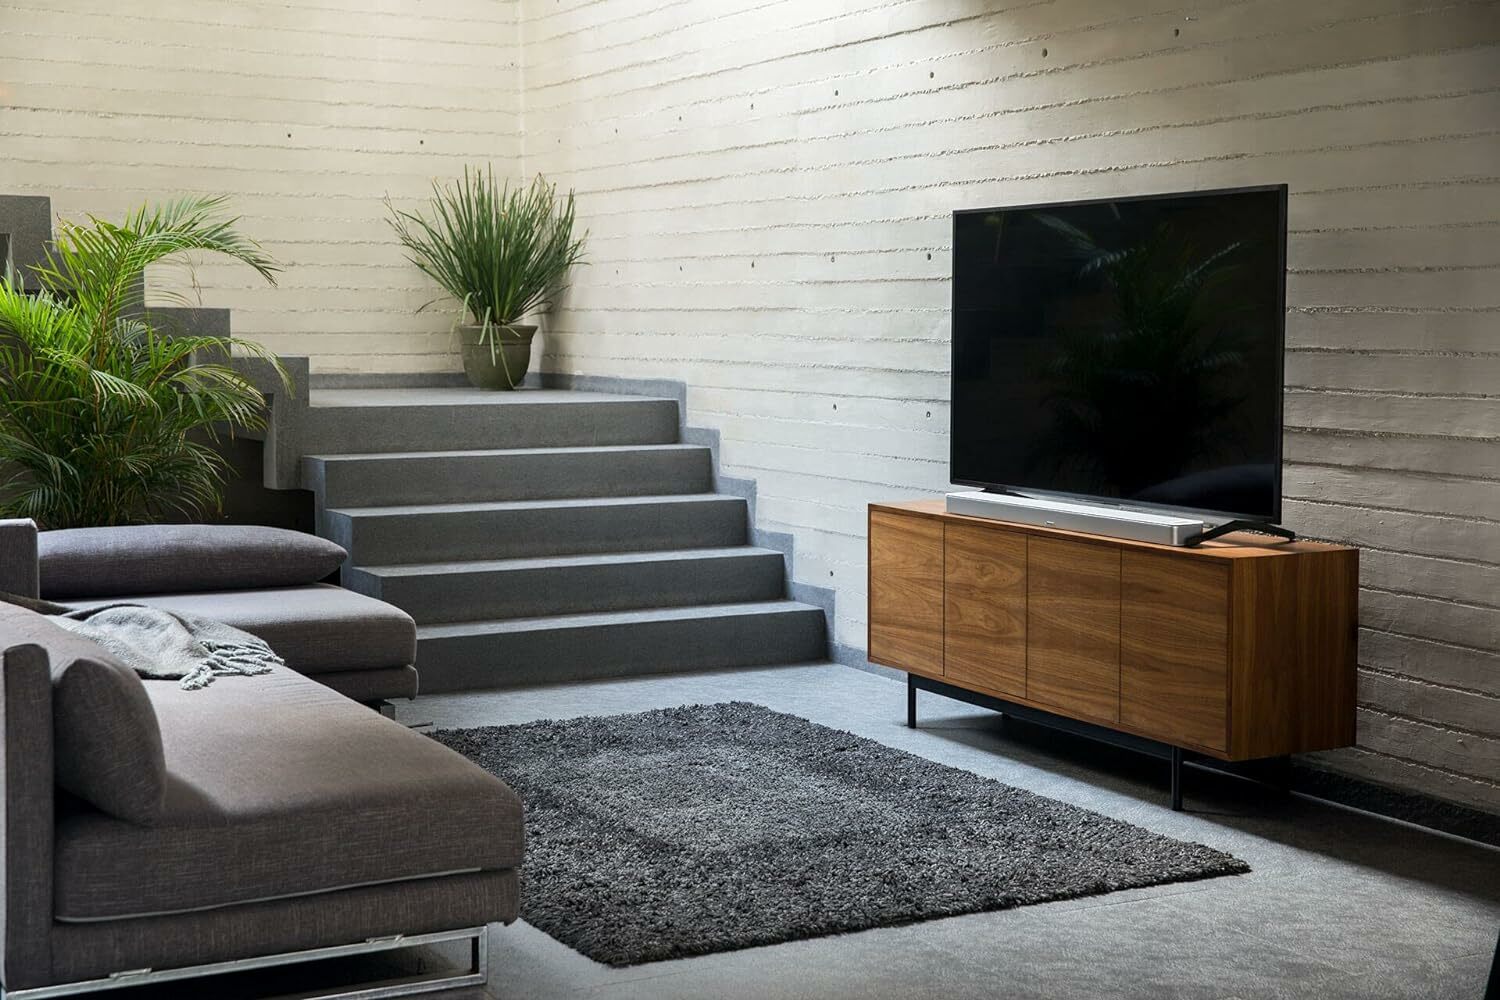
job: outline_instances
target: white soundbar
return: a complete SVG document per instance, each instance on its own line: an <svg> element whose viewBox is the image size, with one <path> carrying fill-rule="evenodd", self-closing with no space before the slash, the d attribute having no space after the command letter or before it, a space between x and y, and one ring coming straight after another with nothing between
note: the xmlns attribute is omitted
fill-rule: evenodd
<svg viewBox="0 0 1500 1000"><path fill-rule="evenodd" d="M1188 517L1154 513L1068 501L974 491L947 494L947 512L1032 525L1049 527L1167 545L1182 546L1190 537L1210 527L1204 521Z"/></svg>

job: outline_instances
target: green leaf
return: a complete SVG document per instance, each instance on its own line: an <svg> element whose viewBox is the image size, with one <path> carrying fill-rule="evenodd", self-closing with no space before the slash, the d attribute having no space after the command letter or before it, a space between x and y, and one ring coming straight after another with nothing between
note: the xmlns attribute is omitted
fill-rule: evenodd
<svg viewBox="0 0 1500 1000"><path fill-rule="evenodd" d="M218 509L227 470L225 459L209 445L222 431L263 427L265 399L255 387L225 363L231 351L270 359L286 384L290 382L279 362L258 344L231 338L169 337L154 328L143 303L144 271L151 264L188 260L188 253L210 252L243 262L273 284L277 265L225 215L223 198L191 198L134 211L120 224L91 219L87 225L64 223L39 275L42 288L26 291L12 271L0 286L0 517L31 517L47 528L134 523L176 514L193 518Z"/></svg>
<svg viewBox="0 0 1500 1000"><path fill-rule="evenodd" d="M574 240L575 205L572 191L559 200L555 188L538 175L529 186L511 190L507 183L497 187L492 168L466 168L462 179L450 184L435 182L427 214L397 210L387 197L388 220L412 263L442 287L482 328L485 341L529 314L548 309L565 287L562 279L570 267L582 260L585 235Z"/></svg>

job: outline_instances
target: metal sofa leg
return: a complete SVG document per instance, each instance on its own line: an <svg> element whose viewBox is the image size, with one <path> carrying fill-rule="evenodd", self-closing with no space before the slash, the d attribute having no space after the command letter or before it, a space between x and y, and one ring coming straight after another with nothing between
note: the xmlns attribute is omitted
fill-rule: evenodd
<svg viewBox="0 0 1500 1000"><path fill-rule="evenodd" d="M411 936L398 934L371 939L358 943L255 958L161 970L147 969L123 971L101 979L14 990L0 989L0 1000L51 1000L90 995L122 988L164 983L335 958L342 958L459 941L470 942L471 965L467 971L442 973L421 978L332 989L328 992L298 994L305 1000L388 1000L439 991L489 985L488 926Z"/></svg>

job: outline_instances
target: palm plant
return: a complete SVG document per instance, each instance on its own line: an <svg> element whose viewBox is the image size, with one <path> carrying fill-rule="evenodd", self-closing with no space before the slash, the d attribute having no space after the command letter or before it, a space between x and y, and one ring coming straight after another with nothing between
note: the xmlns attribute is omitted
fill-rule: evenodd
<svg viewBox="0 0 1500 1000"><path fill-rule="evenodd" d="M189 252L214 252L245 263L273 285L277 265L223 213L224 198L187 198L135 211L118 225L90 217L87 225L63 223L45 264L35 270L41 287L30 291L10 269L0 284L0 516L34 518L46 529L132 523L174 514L191 517L219 509L228 463L215 447L223 435L264 426L262 393L226 363L230 349L269 359L286 381L280 362L257 344L232 338L170 335L157 327L144 305L144 272L149 265L183 259Z"/></svg>
<svg viewBox="0 0 1500 1000"><path fill-rule="evenodd" d="M533 328L515 326L525 315L546 310L565 287L563 277L569 268L582 260L585 236L574 239L575 205L572 191L559 200L555 188L538 175L529 186L510 188L508 183L497 185L492 167L483 170L466 168L462 179L449 185L435 181L428 214L396 210L387 198L388 221L412 262L461 305L462 318L473 317L475 343L487 346L490 365L506 359L502 341L524 341L525 350L519 357L523 373ZM507 382L513 385L520 380L507 370Z"/></svg>

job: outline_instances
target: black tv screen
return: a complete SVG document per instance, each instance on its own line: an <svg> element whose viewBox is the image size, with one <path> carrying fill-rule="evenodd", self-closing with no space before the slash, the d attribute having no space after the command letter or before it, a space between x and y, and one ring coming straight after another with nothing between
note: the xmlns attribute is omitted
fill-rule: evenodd
<svg viewBox="0 0 1500 1000"><path fill-rule="evenodd" d="M954 483L1025 493L1051 494L1279 522L1285 297L1286 187L1255 188L956 212L953 223L951 476Z"/></svg>

